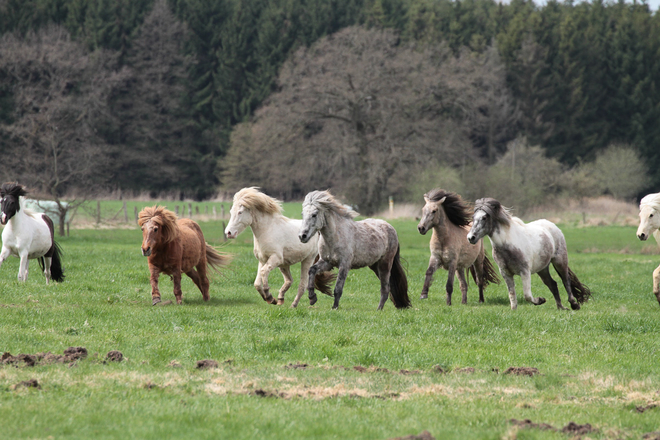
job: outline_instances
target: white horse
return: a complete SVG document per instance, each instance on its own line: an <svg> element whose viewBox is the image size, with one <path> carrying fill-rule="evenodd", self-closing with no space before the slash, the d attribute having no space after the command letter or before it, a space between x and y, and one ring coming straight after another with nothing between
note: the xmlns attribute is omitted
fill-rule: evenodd
<svg viewBox="0 0 660 440"><path fill-rule="evenodd" d="M259 262L254 286L264 300L272 304L283 304L285 294L292 284L290 266L301 262L301 278L296 297L291 306L296 307L307 286L308 272L318 255L318 236L306 244L300 242L297 235L303 221L287 218L282 213L281 202L259 191L256 187L242 189L234 195L230 220L225 232L227 238L234 239L248 227L252 228L254 239L254 254ZM280 270L285 280L279 292L277 300L273 298L269 290L268 276L277 266ZM331 296L330 283L336 278L332 273L319 273L314 282L318 290Z"/></svg>
<svg viewBox="0 0 660 440"><path fill-rule="evenodd" d="M23 209L24 197L27 193L24 187L16 183L4 183L0 188L1 205L0 223L6 225L2 233L2 249L0 253L0 267L8 256L13 255L20 258L18 281L27 281L28 276L29 260L38 258L45 274L47 285L51 279L60 282L64 280L63 270L61 264L61 251L54 239L54 229L52 220L45 214L35 213L27 209Z"/></svg>
<svg viewBox="0 0 660 440"><path fill-rule="evenodd" d="M660 193L647 194L640 202L640 224L637 231L637 236L641 241L646 241L652 233L660 246ZM653 292L660 304L660 265L653 271Z"/></svg>
<svg viewBox="0 0 660 440"><path fill-rule="evenodd" d="M356 222L352 218L358 214L339 203L328 191L314 191L307 194L303 204L303 222L299 235L300 241L307 243L320 232L321 236L318 247L321 259L311 267L309 273L311 281L319 271L326 271L335 267L339 268L334 293L334 302L333 309L337 309L347 275L350 269L368 267L373 270L380 280L381 286L381 295L378 310L382 309L389 295L397 309L410 307L407 279L400 261L398 237L395 228L383 220L369 219ZM313 286L309 283L309 293L310 305L317 301Z"/></svg>
<svg viewBox="0 0 660 440"><path fill-rule="evenodd" d="M517 309L517 301L513 276L520 275L525 299L536 305L544 304L546 300L542 297L534 298L531 291L531 274L537 273L554 296L558 309L566 309L562 306L557 285L550 274L549 267L551 263L559 275L568 294L568 300L574 310L580 309L580 303L587 301L592 292L581 283L569 267L566 242L562 232L554 223L546 220L539 220L525 224L521 219L512 216L497 200L490 198L476 200L472 226L467 236L468 241L473 244L485 236L489 235L492 245L492 254L508 287L511 309Z"/></svg>

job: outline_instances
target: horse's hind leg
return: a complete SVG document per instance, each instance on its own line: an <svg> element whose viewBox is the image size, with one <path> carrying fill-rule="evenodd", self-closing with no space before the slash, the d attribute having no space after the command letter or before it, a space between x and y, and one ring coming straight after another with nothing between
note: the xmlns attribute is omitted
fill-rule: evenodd
<svg viewBox="0 0 660 440"><path fill-rule="evenodd" d="M389 296L390 292L390 277L391 271L390 264L382 261L369 267L372 269L380 281L381 286L380 291L381 295L379 303L377 310L382 310Z"/></svg>
<svg viewBox="0 0 660 440"><path fill-rule="evenodd" d="M551 276L549 266L544 269L538 272L538 274L544 283L549 289L553 295L555 299L556 303L558 309L563 310L567 309L562 305L558 289L558 285Z"/></svg>
<svg viewBox="0 0 660 440"><path fill-rule="evenodd" d="M659 303L660 303L660 266L657 266L659 267L655 269L653 273L653 291Z"/></svg>
<svg viewBox="0 0 660 440"><path fill-rule="evenodd" d="M203 278L200 272L198 266L198 270L192 269L185 274L191 278L202 294L204 301L208 301L210 299L209 292L209 288L210 284L205 274ZM206 282L203 281L206 280Z"/></svg>
<svg viewBox="0 0 660 440"><path fill-rule="evenodd" d="M567 255L562 255L555 257L552 261L553 266L560 277L566 291L568 295L568 300L573 310L580 310L580 305L573 295L570 281L568 261Z"/></svg>
<svg viewBox="0 0 660 440"><path fill-rule="evenodd" d="M333 309L338 309L339 301L343 293L343 289L349 270L349 266L340 266L338 272L337 278L334 290L334 298ZM307 287L310 289L313 289L313 285L314 279L310 277L310 281L311 287Z"/></svg>
<svg viewBox="0 0 660 440"><path fill-rule="evenodd" d="M486 257L484 252L483 245L483 240L481 243L481 249L472 267L474 268L475 281L478 287L479 293L479 303L485 303L484 295L485 277L484 262Z"/></svg>
<svg viewBox="0 0 660 440"><path fill-rule="evenodd" d="M459 279L459 284L462 295L462 304L467 304L467 294L468 286L465 274L465 272L462 268L456 271Z"/></svg>
<svg viewBox="0 0 660 440"><path fill-rule="evenodd" d="M280 266L279 268L284 278L284 283L280 289L278 295L277 301L277 305L281 305L284 304L284 300L285 294L289 289L292 284L292 278L290 268L290 266Z"/></svg>
<svg viewBox="0 0 660 440"><path fill-rule="evenodd" d="M51 270L52 258L46 257L42 257L42 260L44 269L44 273L46 280L46 284L48 285L51 279Z"/></svg>
<svg viewBox="0 0 660 440"><path fill-rule="evenodd" d="M439 264L438 260L432 255L430 258L428 267L426 272L425 279L422 291L419 299L428 299L428 292L430 288L432 281L433 275L437 269Z"/></svg>

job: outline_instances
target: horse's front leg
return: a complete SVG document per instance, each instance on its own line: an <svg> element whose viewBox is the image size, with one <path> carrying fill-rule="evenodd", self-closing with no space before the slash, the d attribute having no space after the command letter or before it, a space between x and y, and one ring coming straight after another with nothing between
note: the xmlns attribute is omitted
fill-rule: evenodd
<svg viewBox="0 0 660 440"><path fill-rule="evenodd" d="M428 299L428 292L430 288L432 281L433 275L437 269L439 265L439 261L432 255L430 258L428 266L426 273L423 288L419 299Z"/></svg>
<svg viewBox="0 0 660 440"><path fill-rule="evenodd" d="M176 299L177 304L180 305L182 304L182 300L181 277L181 271L179 270L175 270L172 275L173 287L173 292Z"/></svg>
<svg viewBox="0 0 660 440"><path fill-rule="evenodd" d="M546 302L545 298L539 296L539 297L535 299L532 294L531 287L531 274L529 271L521 272L521 278L523 291L525 299L535 305L540 305Z"/></svg>
<svg viewBox="0 0 660 440"><path fill-rule="evenodd" d="M655 269L653 273L653 292L655 295L659 303L660 303L660 266L657 266L659 267Z"/></svg>
<svg viewBox="0 0 660 440"><path fill-rule="evenodd" d="M27 281L28 277L29 264L28 251L26 250L20 254L20 260L18 276L18 281L23 281L23 282Z"/></svg>
<svg viewBox="0 0 660 440"><path fill-rule="evenodd" d="M11 253L10 249L6 247L2 247L2 251L0 253L0 268L6 259Z"/></svg>
<svg viewBox="0 0 660 440"><path fill-rule="evenodd" d="M161 302L161 297L158 286L158 282L160 273L159 269L155 266L149 265L150 273L150 282L152 290L152 305L155 305Z"/></svg>
<svg viewBox="0 0 660 440"><path fill-rule="evenodd" d="M453 291L454 280L456 271L456 263L451 263L448 268L448 277L446 285L446 304L451 307L451 298Z"/></svg>
<svg viewBox="0 0 660 440"><path fill-rule="evenodd" d="M284 304L284 300L285 294L288 290L292 284L292 278L290 268L290 266L280 266L279 268L284 278L284 282L278 293L277 304L280 305Z"/></svg>
<svg viewBox="0 0 660 440"><path fill-rule="evenodd" d="M468 287L464 269L458 269L457 273L459 280L459 284L462 295L462 304L467 304L467 293Z"/></svg>
<svg viewBox="0 0 660 440"><path fill-rule="evenodd" d="M320 272L330 271L333 267L331 264L321 259L311 266L308 273L308 283L307 283L309 302L310 300L310 305L314 305L317 301L317 296L314 289L315 287L315 281L316 275ZM336 285L335 290L336 292Z"/></svg>
<svg viewBox="0 0 660 440"><path fill-rule="evenodd" d="M268 259L262 266L259 271L259 275L261 279L261 284L263 291L262 295L265 301L273 305L277 304L277 300L273 298L269 291L269 287L268 278L271 271L282 263L282 259L277 255L273 254Z"/></svg>
<svg viewBox="0 0 660 440"><path fill-rule="evenodd" d="M338 309L339 301L343 293L343 289L349 270L349 266L340 265L339 268L336 283L334 290L334 300L333 309Z"/></svg>
<svg viewBox="0 0 660 440"><path fill-rule="evenodd" d="M515 290L515 283L513 277L507 274L506 275L503 271L499 271L504 279L508 289L510 304L512 310L517 310L517 298Z"/></svg>

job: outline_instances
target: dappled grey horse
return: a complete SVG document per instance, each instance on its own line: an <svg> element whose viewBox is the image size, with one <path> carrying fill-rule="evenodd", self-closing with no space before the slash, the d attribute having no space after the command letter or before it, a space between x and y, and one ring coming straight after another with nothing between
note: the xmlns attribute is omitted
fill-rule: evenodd
<svg viewBox="0 0 660 440"><path fill-rule="evenodd" d="M333 309L337 309L349 270L365 267L371 268L380 280L381 286L380 291L381 295L378 310L382 309L389 295L397 309L410 307L407 279L400 260L398 237L395 228L383 220L369 219L358 221L352 219L358 214L341 204L328 191L314 191L307 194L303 204L303 223L299 233L299 238L304 244L320 231L319 246L320 260L310 267L308 285L310 304L317 302L313 281L318 272L330 270L335 267L339 267L334 293Z"/></svg>

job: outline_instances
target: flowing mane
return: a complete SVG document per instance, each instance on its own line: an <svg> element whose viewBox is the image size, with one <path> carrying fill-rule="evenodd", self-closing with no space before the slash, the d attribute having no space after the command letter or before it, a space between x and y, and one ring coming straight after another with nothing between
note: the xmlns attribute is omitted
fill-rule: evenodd
<svg viewBox="0 0 660 440"><path fill-rule="evenodd" d="M141 227L150 220L159 225L162 232L163 243L169 243L176 239L179 235L179 228L177 224L177 217L175 213L161 206L154 206L152 207L146 207L139 213L138 224Z"/></svg>
<svg viewBox="0 0 660 440"><path fill-rule="evenodd" d="M12 196L18 199L22 196L26 196L27 192L24 186L21 185L16 182L6 182L1 185L0 190L0 196L3 197L8 196Z"/></svg>
<svg viewBox="0 0 660 440"><path fill-rule="evenodd" d="M269 196L260 191L258 187L248 187L240 190L234 195L233 202L242 204L246 208L250 210L255 210L267 214L283 214L282 206L280 201Z"/></svg>
<svg viewBox="0 0 660 440"><path fill-rule="evenodd" d="M643 197L640 202L640 209L645 206L648 206L655 210L660 212L660 193L657 193L653 194L649 194Z"/></svg>
<svg viewBox="0 0 660 440"><path fill-rule="evenodd" d="M446 191L442 189L433 189L424 195L424 198L434 202L438 202L444 198L445 200L442 205L449 220L454 224L458 226L466 226L471 223L473 213L469 206L462 200L461 196L453 192Z"/></svg>
<svg viewBox="0 0 660 440"><path fill-rule="evenodd" d="M514 221L510 213L510 209L503 206L501 204L498 200L491 198L483 198L476 201L474 211L481 210L489 214L492 219L502 226L508 226L512 220Z"/></svg>
<svg viewBox="0 0 660 440"><path fill-rule="evenodd" d="M322 210L334 212L341 217L352 219L360 214L337 201L333 195L328 191L313 191L308 193L303 203L303 206L308 205L313 205Z"/></svg>

